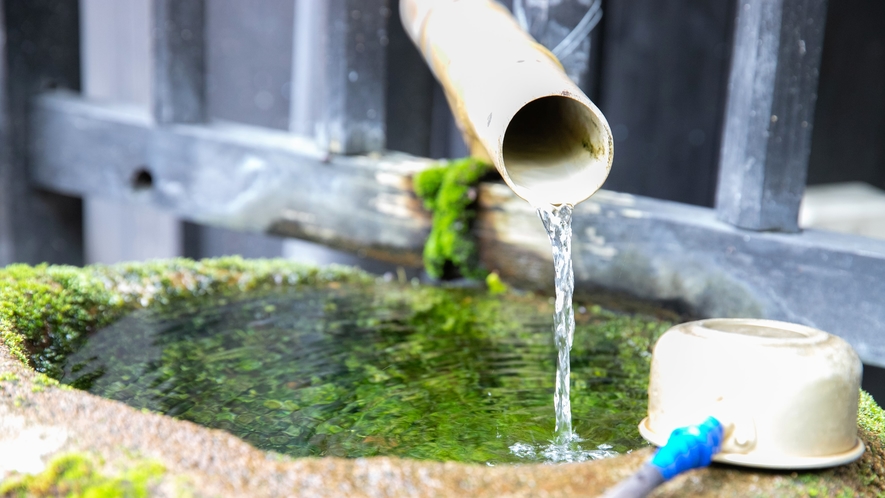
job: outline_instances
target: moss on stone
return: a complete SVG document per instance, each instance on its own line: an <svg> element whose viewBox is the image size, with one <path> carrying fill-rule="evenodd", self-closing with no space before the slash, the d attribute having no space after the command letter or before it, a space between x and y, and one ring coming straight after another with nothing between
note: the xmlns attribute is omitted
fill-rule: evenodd
<svg viewBox="0 0 885 498"><path fill-rule="evenodd" d="M104 266L99 265L86 267L12 265L0 270L0 338L17 358L31 365L36 371L54 378L60 378L60 366L89 333L109 324L133 309L146 306L155 301L166 302L176 298L262 289L280 286L351 280L371 280L371 276L356 269L332 265L324 268L281 260L244 260L238 256L200 261L182 259Z"/></svg>
<svg viewBox="0 0 885 498"><path fill-rule="evenodd" d="M871 496L885 497L885 411L879 406L868 393L861 391L858 420L859 435L866 445L866 451L862 459L854 464L853 480L856 488L869 491Z"/></svg>
<svg viewBox="0 0 885 498"><path fill-rule="evenodd" d="M554 305L546 298L516 291L500 298L482 289L378 282L367 285L349 284L291 291L256 292L237 297L194 299L151 307L149 313L137 313L96 335L66 362L64 381L91 393L230 432L259 448L300 456L407 456L411 458L500 463L518 460L508 449L512 443L545 442L554 431L551 402L556 358L549 330ZM588 303L579 314L573 356L575 361L573 406L583 414L574 426L585 438L586 449L604 443L622 452L645 445L634 427L644 415L649 344L670 325L649 317L610 313ZM175 322L175 334L156 334ZM509 359L502 370L496 359L503 355Z"/></svg>
<svg viewBox="0 0 885 498"><path fill-rule="evenodd" d="M168 302L181 297L218 294L283 286L339 281L369 281L374 278L353 269L333 268L320 269L280 260L266 261L245 261L236 257L197 262L182 260L83 268L38 266L32 267L17 265L0 270L0 339L13 348L19 358L51 376L55 373L52 361L61 361L91 331L104 326L131 310L157 302ZM734 496L885 496L885 413L866 392L861 394L857 432L867 445L867 451L859 461L833 469L798 473L765 472L722 466L711 469L698 480L698 487L706 488L707 496L716 496L717 485L726 490L731 480L745 486L747 493ZM624 327L612 327L610 333L620 341L635 341L645 338L626 334ZM2 496L20 496L27 492L13 486L9 480L2 484ZM0 372L0 382L22 382L16 374ZM694 481L680 481L681 489L672 496L685 495ZM53 382L42 376L35 384L49 386ZM27 399L17 395L12 406L21 406ZM586 316L597 315L602 311L594 305ZM636 346L644 350L651 345L643 342ZM587 388L576 384L576 391ZM94 466L90 472L98 474Z"/></svg>
<svg viewBox="0 0 885 498"><path fill-rule="evenodd" d="M42 473L34 475L18 475L0 483L0 497L56 496L63 496L71 498L89 498L148 497L152 486L165 474L165 469L160 463L152 461L142 461L114 476L108 476L99 472L97 462L87 454L72 453L56 456Z"/></svg>
<svg viewBox="0 0 885 498"><path fill-rule="evenodd" d="M429 275L435 278L441 278L445 275L448 264L457 270L461 276L474 279L483 279L487 272L480 266L476 244L470 234L471 224L475 217L475 212L470 209L475 200L475 195L471 196L471 191L481 178L493 170L491 166L477 159L466 158L420 172L414 178L414 191L425 202L425 207L433 212L433 224L423 252L425 268Z"/></svg>
<svg viewBox="0 0 885 498"><path fill-rule="evenodd" d="M868 393L861 391L858 422L861 429L873 435L877 435L881 443L885 443L885 410L878 406L873 398Z"/></svg>

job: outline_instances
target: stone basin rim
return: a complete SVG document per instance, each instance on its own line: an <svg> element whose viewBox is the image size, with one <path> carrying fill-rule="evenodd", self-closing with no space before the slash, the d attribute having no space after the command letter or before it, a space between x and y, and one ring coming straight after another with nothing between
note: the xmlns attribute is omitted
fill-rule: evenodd
<svg viewBox="0 0 885 498"><path fill-rule="evenodd" d="M229 434L153 413L143 413L121 403L45 383L33 369L21 363L21 354L0 343L0 372L18 376L20 380L0 382L0 420L10 418L24 408L31 424L62 427L69 434L64 445L57 450L92 451L109 459L127 452L160 459L168 466L170 475L183 476L201 493L231 496L246 492L255 496L272 496L274 491L299 489L312 492L317 496L336 496L347 487L353 496L362 496L359 486L383 474L391 478L378 484L390 496L408 496L419 489L452 496L455 490L473 489L476 496L529 496L543 491L553 496L586 494L590 490L601 491L632 472L650 455L647 449L610 459L574 464L553 465L535 464L491 468L480 465L418 461L386 457L345 460L334 458L293 458L262 452ZM234 259L215 266L202 274L198 263L183 264L179 259L159 264L166 273L195 276L211 273L226 274L253 272L251 281L290 275L302 270L288 263L273 263L261 269L262 262L250 263ZM680 486L691 486L685 479L677 478L659 491L655 496L679 496ZM114 418L127 421L124 427L109 425L107 431L86 433L100 421L110 424ZM730 469L712 469L701 474L701 482L712 474L754 474ZM332 493L312 481L337 478L338 488ZM134 301L153 291L146 285L129 291ZM127 426L145 428L136 435L122 429ZM87 412L99 420L86 420L77 417ZM189 451L182 451L182 443L189 441L193 445ZM353 272L353 278L365 278Z"/></svg>

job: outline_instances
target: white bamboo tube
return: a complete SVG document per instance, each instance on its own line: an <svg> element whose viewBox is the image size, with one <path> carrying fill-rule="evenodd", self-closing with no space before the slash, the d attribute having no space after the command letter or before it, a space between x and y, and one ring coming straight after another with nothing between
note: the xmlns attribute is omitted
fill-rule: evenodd
<svg viewBox="0 0 885 498"><path fill-rule="evenodd" d="M400 0L401 17L406 31L418 47L443 88L471 154L491 161L514 192L534 205L576 204L588 198L601 187L610 170L613 156L613 141L609 125L600 111L566 75L557 59L522 30L507 10L493 0Z"/></svg>

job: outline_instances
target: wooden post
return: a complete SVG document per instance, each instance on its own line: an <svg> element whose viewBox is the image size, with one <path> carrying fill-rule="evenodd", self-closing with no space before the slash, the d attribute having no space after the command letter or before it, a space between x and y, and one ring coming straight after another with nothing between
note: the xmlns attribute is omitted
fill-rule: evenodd
<svg viewBox="0 0 885 498"><path fill-rule="evenodd" d="M206 119L205 49L205 6L203 0L154 0L154 99L153 103L155 120L160 124L181 123L200 123Z"/></svg>
<svg viewBox="0 0 885 498"><path fill-rule="evenodd" d="M4 266L14 261L14 251L12 227L11 183L12 179L10 149L13 143L9 128L9 113L7 105L7 90L8 86L6 64L6 45L5 6L2 0L0 0L0 266Z"/></svg>
<svg viewBox="0 0 885 498"><path fill-rule="evenodd" d="M386 133L386 48L388 44L387 25L391 13L388 0L330 0L320 3L302 0L296 4L296 23L292 93L292 131L304 133L313 131L320 147L334 154L359 154L384 150Z"/></svg>
<svg viewBox="0 0 885 498"><path fill-rule="evenodd" d="M0 1L0 267L13 262L79 264L83 263L82 204L78 199L36 190L31 185L27 167L30 103L32 97L42 90L52 88L78 90L80 85L79 24L78 3L58 0Z"/></svg>
<svg viewBox="0 0 885 498"><path fill-rule="evenodd" d="M798 231L798 212L805 185L826 15L826 0L743 0L738 3L734 45L721 153L716 207L719 218L738 227L754 230Z"/></svg>

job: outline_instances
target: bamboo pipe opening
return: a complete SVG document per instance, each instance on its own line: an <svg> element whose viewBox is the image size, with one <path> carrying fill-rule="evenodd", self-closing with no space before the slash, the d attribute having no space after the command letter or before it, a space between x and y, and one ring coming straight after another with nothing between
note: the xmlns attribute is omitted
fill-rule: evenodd
<svg viewBox="0 0 885 498"><path fill-rule="evenodd" d="M520 109L508 124L503 139L502 156L504 167L517 193L534 204L576 204L585 199L602 185L608 173L609 155L605 152L611 149L610 138L606 125L600 123L598 117L585 103L567 96L548 96L531 101Z"/></svg>

